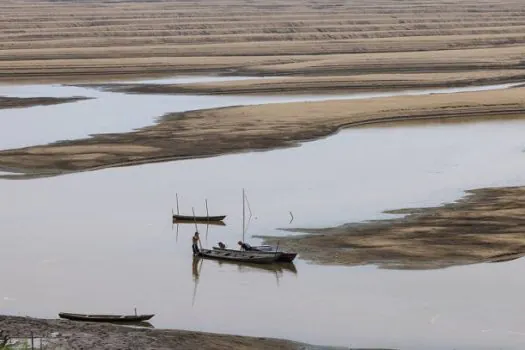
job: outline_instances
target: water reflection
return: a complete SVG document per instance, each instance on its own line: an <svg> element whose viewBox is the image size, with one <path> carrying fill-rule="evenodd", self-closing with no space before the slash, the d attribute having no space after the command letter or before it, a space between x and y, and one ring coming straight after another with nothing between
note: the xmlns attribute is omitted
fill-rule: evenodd
<svg viewBox="0 0 525 350"><path fill-rule="evenodd" d="M192 278L194 285L192 300L192 308L195 304L198 286L204 262L206 260L206 264L213 265L209 267L217 271L217 267L219 272L221 267L237 267L236 271L242 273L248 273L259 272L271 274L275 276L276 285L279 286L280 280L286 272L297 276L297 269L294 263L257 264L222 260L213 260L204 259L194 255L192 263Z"/></svg>

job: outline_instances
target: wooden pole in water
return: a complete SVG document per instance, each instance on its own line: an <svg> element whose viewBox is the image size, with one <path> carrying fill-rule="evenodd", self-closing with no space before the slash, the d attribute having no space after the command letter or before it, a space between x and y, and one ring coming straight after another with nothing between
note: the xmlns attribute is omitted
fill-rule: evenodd
<svg viewBox="0 0 525 350"><path fill-rule="evenodd" d="M195 214L194 207L192 207L192 211L194 220L195 228L196 232L198 232L197 223Z"/></svg>
<svg viewBox="0 0 525 350"><path fill-rule="evenodd" d="M179 204L178 197L178 193L176 193L176 199L177 211L178 216L179 214Z"/></svg>

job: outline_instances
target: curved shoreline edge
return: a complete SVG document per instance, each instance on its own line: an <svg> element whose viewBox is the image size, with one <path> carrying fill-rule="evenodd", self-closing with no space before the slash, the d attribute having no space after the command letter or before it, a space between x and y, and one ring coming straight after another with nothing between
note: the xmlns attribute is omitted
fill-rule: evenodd
<svg viewBox="0 0 525 350"><path fill-rule="evenodd" d="M525 256L525 239L522 228L525 222L525 187L511 187L487 188L466 191L466 196L454 202L437 207L404 209L387 211L385 213L407 215L400 218L370 221L362 223L346 224L338 227L314 229L298 228L285 231L301 232L305 235L277 237L261 237L266 244L276 244L277 239L282 248L299 252L301 258L321 264L353 266L371 264L388 269L437 269L461 265L510 261Z"/></svg>
<svg viewBox="0 0 525 350"><path fill-rule="evenodd" d="M0 96L0 110L5 109L24 108L36 106L44 106L51 105L74 102L85 100L92 99L91 97L76 96L68 97L12 97Z"/></svg>
<svg viewBox="0 0 525 350"><path fill-rule="evenodd" d="M113 349L217 349L242 348L260 350L280 349L285 350L341 350L350 348L313 345L280 339L219 334L181 330L140 328L98 323L68 321L64 320L51 320L26 317L0 315L0 329L12 337L25 337L30 339L32 333L36 337L45 337L46 349L82 348L87 349L98 348Z"/></svg>
<svg viewBox="0 0 525 350"><path fill-rule="evenodd" d="M368 100L339 100L228 107L169 114L161 117L157 124L127 133L99 134L85 139L57 142L52 144L0 151L0 170L14 173L1 175L5 179L20 179L52 176L117 167L208 157L252 151L266 151L281 148L298 146L303 143L327 137L347 128L371 126L396 125L409 122L458 122L520 118L525 116L524 88L438 95L394 97Z"/></svg>

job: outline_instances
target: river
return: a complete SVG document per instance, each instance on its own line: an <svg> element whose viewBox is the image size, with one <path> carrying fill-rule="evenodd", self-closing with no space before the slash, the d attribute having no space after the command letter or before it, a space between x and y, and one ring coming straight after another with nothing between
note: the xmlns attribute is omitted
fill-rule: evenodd
<svg viewBox="0 0 525 350"><path fill-rule="evenodd" d="M142 313L157 313L151 322L158 328L175 328L283 338L321 344L360 347L385 347L405 349L522 349L525 345L525 316L519 312L525 290L525 281L519 277L525 266L523 259L504 263L475 265L425 271L382 270L372 266L347 267L319 266L297 259L294 270L274 271L206 260L193 267L190 245L194 225L172 226L171 213L178 192L181 213L205 213L204 199L208 199L210 214L227 214L226 226L200 226L204 245L209 247L220 240L232 247L242 236L242 188L246 189L251 214L246 236L265 234L284 234L277 228L296 227L323 227L389 217L382 210L436 205L459 198L465 189L525 184L525 121L431 124L411 126L356 128L293 148L103 170L49 178L18 181L0 180L0 244L2 251L0 258L0 313L53 318L61 311L95 313L131 313L135 307ZM35 130L35 138L25 138L27 143L57 135L48 129ZM87 101L63 105L81 115ZM20 127L16 133L21 141L26 129ZM39 106L24 111L41 111ZM153 108L149 120L158 114ZM290 210L295 218L290 224Z"/></svg>

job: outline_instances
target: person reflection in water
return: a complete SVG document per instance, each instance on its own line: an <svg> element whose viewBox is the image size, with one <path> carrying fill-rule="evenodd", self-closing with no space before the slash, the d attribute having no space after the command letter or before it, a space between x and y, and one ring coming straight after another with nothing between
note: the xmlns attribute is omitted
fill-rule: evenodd
<svg viewBox="0 0 525 350"><path fill-rule="evenodd" d="M201 248L202 250L202 247L198 232L195 232L194 236L192 238L192 248L193 254L194 256L199 255L200 251Z"/></svg>

